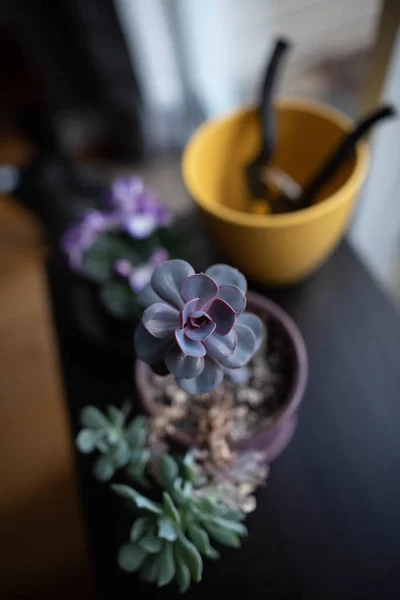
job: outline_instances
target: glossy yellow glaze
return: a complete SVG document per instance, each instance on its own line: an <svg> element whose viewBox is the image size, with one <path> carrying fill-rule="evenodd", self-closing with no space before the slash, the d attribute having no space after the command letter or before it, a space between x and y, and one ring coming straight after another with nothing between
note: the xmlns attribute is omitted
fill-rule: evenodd
<svg viewBox="0 0 400 600"><path fill-rule="evenodd" d="M337 245L344 233L366 174L368 165L368 147L364 141L357 145L355 155L325 187L313 205L307 209L285 214L262 214L262 210L254 210L248 194L244 167L257 153L260 143L260 129L255 109L241 110L224 119L207 122L200 127L189 142L183 155L183 175L185 184L200 209L207 229L232 265L238 266L248 277L263 283L288 284L301 280L318 267ZM353 124L345 114L315 101L291 99L280 101L277 106L278 145L271 164L286 172L301 185L311 176Z"/></svg>

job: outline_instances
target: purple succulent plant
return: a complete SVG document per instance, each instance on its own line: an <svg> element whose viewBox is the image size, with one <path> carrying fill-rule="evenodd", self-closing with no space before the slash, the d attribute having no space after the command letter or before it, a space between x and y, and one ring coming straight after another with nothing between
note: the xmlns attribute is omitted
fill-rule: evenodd
<svg viewBox="0 0 400 600"><path fill-rule="evenodd" d="M222 382L224 370L242 368L260 347L263 335L263 324L256 315L245 313L247 284L245 277L237 270L227 265L214 265L205 272L197 274L189 263L179 259L168 261L155 269L150 282L139 295L139 301L145 308L141 321L135 332L134 344L137 356L146 363L157 365L164 362L168 371L174 375L179 386L188 393L197 395L211 391Z"/></svg>

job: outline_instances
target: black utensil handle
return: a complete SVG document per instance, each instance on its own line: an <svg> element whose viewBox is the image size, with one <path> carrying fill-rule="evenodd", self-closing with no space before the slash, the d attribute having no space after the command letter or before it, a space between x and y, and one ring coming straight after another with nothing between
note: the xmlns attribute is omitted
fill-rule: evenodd
<svg viewBox="0 0 400 600"><path fill-rule="evenodd" d="M279 65L284 54L290 47L290 43L283 38L279 38L276 43L273 53L267 67L262 86L261 95L260 117L261 117L263 139L262 140L262 148L259 156L259 160L264 163L268 161L275 148L276 142L276 128L275 124L273 100L274 93L274 89L276 85L276 75Z"/></svg>
<svg viewBox="0 0 400 600"><path fill-rule="evenodd" d="M297 204L295 209L305 208L311 205L316 195L320 192L323 187L337 172L354 150L357 143L376 123L386 118L391 117L396 115L396 109L391 105L387 105L378 109L363 119L359 121L351 132L346 134L332 154L318 171L305 186Z"/></svg>

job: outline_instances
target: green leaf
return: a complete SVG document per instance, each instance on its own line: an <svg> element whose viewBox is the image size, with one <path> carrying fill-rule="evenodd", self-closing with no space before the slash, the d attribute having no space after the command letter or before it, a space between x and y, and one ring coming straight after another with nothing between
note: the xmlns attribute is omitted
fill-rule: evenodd
<svg viewBox="0 0 400 600"><path fill-rule="evenodd" d="M83 408L80 414L80 419L82 426L95 429L102 428L108 428L110 424L107 419L99 409L94 406L89 405Z"/></svg>
<svg viewBox="0 0 400 600"><path fill-rule="evenodd" d="M197 484L198 479L198 475L197 471L195 467L195 463L194 452L191 450L186 453L182 462L185 478L195 485Z"/></svg>
<svg viewBox="0 0 400 600"><path fill-rule="evenodd" d="M125 416L123 412L121 411L116 407L110 404L107 408L108 417L111 422L114 426L118 428L122 428L124 424L125 420Z"/></svg>
<svg viewBox="0 0 400 600"><path fill-rule="evenodd" d="M220 557L220 555L218 551L211 546L210 547L206 555L207 557L213 560L219 559Z"/></svg>
<svg viewBox="0 0 400 600"><path fill-rule="evenodd" d="M210 517L210 521L219 527L226 530L234 532L241 536L247 535L248 532L246 526L242 523L226 519L219 517Z"/></svg>
<svg viewBox="0 0 400 600"><path fill-rule="evenodd" d="M115 471L115 465L112 459L108 455L104 455L99 458L96 462L94 466L94 474L96 478L100 481L105 482L109 480L113 475Z"/></svg>
<svg viewBox="0 0 400 600"><path fill-rule="evenodd" d="M129 449L128 444L125 439L120 439L117 444L110 452L110 456L113 460L117 467L121 467L125 466L128 462L130 457L130 453Z"/></svg>
<svg viewBox="0 0 400 600"><path fill-rule="evenodd" d="M155 554L160 552L162 547L162 540L153 533L150 532L139 540L138 545L145 550L150 554Z"/></svg>
<svg viewBox="0 0 400 600"><path fill-rule="evenodd" d="M148 449L145 449L141 451L135 451L131 456L131 460L126 467L126 473L137 483L138 483L144 487L149 487L149 483L144 476L144 470L146 466L151 454Z"/></svg>
<svg viewBox="0 0 400 600"><path fill-rule="evenodd" d="M113 274L113 267L116 260L120 258L124 258L134 263L138 262L136 253L133 249L134 243L130 239L126 239L113 232L101 234L89 249L85 251L82 267L83 271L88 278L98 283L105 283Z"/></svg>
<svg viewBox="0 0 400 600"><path fill-rule="evenodd" d="M147 418L143 416L137 416L127 427L125 436L131 449L134 450L142 449L146 442L148 433L148 427Z"/></svg>
<svg viewBox="0 0 400 600"><path fill-rule="evenodd" d="M226 546L236 548L240 547L240 539L237 533L226 529L221 528L214 524L208 521L204 521L204 525L211 537L218 542Z"/></svg>
<svg viewBox="0 0 400 600"><path fill-rule="evenodd" d="M175 522L171 518L166 516L163 516L158 519L158 535L159 537L169 541L174 541L177 537L177 527Z"/></svg>
<svg viewBox="0 0 400 600"><path fill-rule="evenodd" d="M121 547L118 554L118 563L121 569L128 572L133 572L139 569L143 563L147 556L147 552L133 543L129 543Z"/></svg>
<svg viewBox="0 0 400 600"><path fill-rule="evenodd" d="M117 319L133 319L136 314L136 310L135 301L136 295L130 287L128 281L111 279L104 282L100 290L100 298L106 309Z"/></svg>
<svg viewBox="0 0 400 600"><path fill-rule="evenodd" d="M159 464L160 472L160 477L162 482L166 488L172 487L175 480L178 475L179 470L177 462L170 455L166 454L161 459Z"/></svg>
<svg viewBox="0 0 400 600"><path fill-rule="evenodd" d="M182 489L182 478L178 477L177 477L173 483L173 487L170 491L173 498L179 505L183 505L187 504L188 498L184 491Z"/></svg>
<svg viewBox="0 0 400 600"><path fill-rule="evenodd" d="M122 484L114 484L110 487L117 493L123 497L133 502L137 507L142 509L147 510L155 514L162 514L161 508L158 504L152 501L138 492L132 488L126 485Z"/></svg>
<svg viewBox="0 0 400 600"><path fill-rule="evenodd" d="M76 444L79 451L86 454L91 452L96 449L96 445L98 438L102 433L88 428L83 428L78 434L76 440Z"/></svg>
<svg viewBox="0 0 400 600"><path fill-rule="evenodd" d="M181 561L187 565L191 574L192 579L197 582L201 580L202 574L203 564L201 556L194 544L181 533L176 542L177 563Z"/></svg>
<svg viewBox="0 0 400 600"><path fill-rule="evenodd" d="M189 523L187 533L189 538L195 545L200 552L205 555L208 555L210 550L210 544L208 534L200 527L193 523Z"/></svg>
<svg viewBox="0 0 400 600"><path fill-rule="evenodd" d="M178 511L171 497L168 492L164 491L163 494L163 500L164 512L171 517L171 519L178 525L182 524L181 523L181 519Z"/></svg>
<svg viewBox="0 0 400 600"><path fill-rule="evenodd" d="M159 572L158 561L158 556L151 555L147 558L144 563L141 569L140 574L142 580L148 583L152 583L156 581L158 577Z"/></svg>
<svg viewBox="0 0 400 600"><path fill-rule="evenodd" d="M159 573L157 582L158 588L166 585L174 578L175 572L175 567L173 553L173 544L166 542L158 558L158 565Z"/></svg>
<svg viewBox="0 0 400 600"><path fill-rule="evenodd" d="M153 521L153 519L148 516L143 516L145 517L140 517L136 519L132 527L130 535L130 540L134 542L141 538L144 534L146 530Z"/></svg>
<svg viewBox="0 0 400 600"><path fill-rule="evenodd" d="M177 560L175 564L176 570L176 575L175 573L176 578L179 588L180 592L183 593L187 591L190 585L191 581L191 577L190 572L188 566L184 563Z"/></svg>

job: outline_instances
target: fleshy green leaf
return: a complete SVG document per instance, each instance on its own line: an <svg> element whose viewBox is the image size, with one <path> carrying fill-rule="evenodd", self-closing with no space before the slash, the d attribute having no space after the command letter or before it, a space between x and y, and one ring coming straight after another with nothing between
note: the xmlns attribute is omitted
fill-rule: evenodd
<svg viewBox="0 0 400 600"><path fill-rule="evenodd" d="M95 429L102 428L107 428L110 424L108 420L98 408L90 405L83 408L80 414L80 419L82 426Z"/></svg>
<svg viewBox="0 0 400 600"><path fill-rule="evenodd" d="M118 428L122 428L124 424L125 420L125 416L123 412L116 407L110 404L107 408L108 417L114 426Z"/></svg>
<svg viewBox="0 0 400 600"><path fill-rule="evenodd" d="M118 554L118 563L121 569L128 572L133 572L139 569L148 555L147 552L133 543L129 543L121 547Z"/></svg>
<svg viewBox="0 0 400 600"><path fill-rule="evenodd" d="M205 530L198 526L194 523L188 523L188 529L187 533L189 538L201 553L208 556L210 549L210 544L208 535Z"/></svg>
<svg viewBox="0 0 400 600"><path fill-rule="evenodd" d="M183 593L187 591L190 585L191 581L191 577L189 569L187 565L178 559L175 564L176 568L176 572L175 576L179 587L180 592Z"/></svg>
<svg viewBox="0 0 400 600"><path fill-rule="evenodd" d="M210 547L206 555L207 557L213 560L216 560L220 558L220 555L218 551L212 547L210 545Z"/></svg>
<svg viewBox="0 0 400 600"><path fill-rule="evenodd" d="M213 523L204 521L204 525L211 537L220 543L226 546L236 548L240 547L240 540L238 534L232 531L219 527Z"/></svg>
<svg viewBox="0 0 400 600"><path fill-rule="evenodd" d="M246 526L242 523L220 517L211 517L210 520L214 524L221 528L234 532L241 536L247 535L247 530Z"/></svg>
<svg viewBox="0 0 400 600"><path fill-rule="evenodd" d="M110 456L113 460L117 467L123 467L128 463L130 455L128 444L124 438L119 439L117 444L110 452Z"/></svg>
<svg viewBox="0 0 400 600"><path fill-rule="evenodd" d="M86 454L92 452L96 448L96 444L99 437L102 433L100 430L100 432L89 428L83 428L78 434L76 440L76 444L79 451Z"/></svg>
<svg viewBox="0 0 400 600"><path fill-rule="evenodd" d="M147 529L152 522L151 517L138 517L135 521L132 527L130 535L130 541L134 542L141 538L144 534Z"/></svg>
<svg viewBox="0 0 400 600"><path fill-rule="evenodd" d="M144 475L144 470L150 457L150 451L147 449L140 451L135 451L132 456L130 461L126 467L125 472L137 483L145 487L149 487L149 483L146 479Z"/></svg>
<svg viewBox="0 0 400 600"><path fill-rule="evenodd" d="M137 508L141 508L155 514L161 514L161 509L159 505L136 491L132 488L126 485L122 484L114 484L110 487L117 493L123 497L131 501L135 504Z"/></svg>
<svg viewBox="0 0 400 600"><path fill-rule="evenodd" d="M130 422L126 429L126 438L128 442L131 449L134 450L141 449L145 445L148 433L148 425L146 417L142 416L138 416Z"/></svg>
<svg viewBox="0 0 400 600"><path fill-rule="evenodd" d="M113 475L115 471L115 465L112 459L107 455L105 455L98 458L94 466L94 474L96 478L100 481L104 482L109 480Z"/></svg>
<svg viewBox="0 0 400 600"><path fill-rule="evenodd" d="M158 565L159 573L157 581L158 588L167 585L173 578L175 574L175 566L173 554L173 544L167 542L165 543L161 552L158 557Z"/></svg>
<svg viewBox="0 0 400 600"><path fill-rule="evenodd" d="M164 516L158 519L158 536L163 539L170 541L175 541L177 537L177 525L170 517Z"/></svg>
<svg viewBox="0 0 400 600"><path fill-rule="evenodd" d="M156 581L158 577L159 571L158 561L158 557L154 555L147 557L141 569L140 574L142 580L148 583L152 583Z"/></svg>
<svg viewBox="0 0 400 600"><path fill-rule="evenodd" d="M140 547L150 554L155 554L161 551L162 545L162 540L153 533L150 532L139 540L138 545Z"/></svg>
<svg viewBox="0 0 400 600"><path fill-rule="evenodd" d="M167 515L171 517L174 522L178 525L180 525L181 521L179 513L171 497L168 492L164 491L163 494L163 499L164 511Z"/></svg>
<svg viewBox="0 0 400 600"><path fill-rule="evenodd" d="M203 564L201 556L199 552L192 542L186 538L182 533L176 541L177 562L181 561L188 566L192 579L197 582L201 580L202 574Z"/></svg>
<svg viewBox="0 0 400 600"><path fill-rule="evenodd" d="M163 484L167 488L172 486L175 480L178 475L179 469L177 463L171 455L165 454L161 459L159 463L159 467L161 479Z"/></svg>

